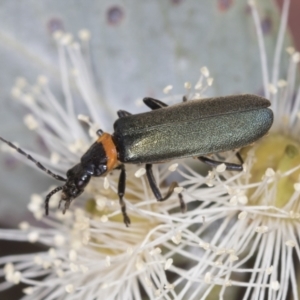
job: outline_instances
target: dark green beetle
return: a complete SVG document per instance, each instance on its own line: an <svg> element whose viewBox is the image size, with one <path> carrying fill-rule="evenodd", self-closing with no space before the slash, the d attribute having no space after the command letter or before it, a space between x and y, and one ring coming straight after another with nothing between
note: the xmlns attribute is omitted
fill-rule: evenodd
<svg viewBox="0 0 300 300"><path fill-rule="evenodd" d="M0 137L0 139L35 163L41 169L56 179L66 183L56 188L46 196L45 205L46 214L48 214L48 204L51 196L62 189L61 201L65 201L64 212L68 209L71 201L80 195L92 177L100 177L115 169L121 169L118 188L118 194L123 215L126 226L130 225L130 220L126 212L126 207L123 198L125 191L126 174L124 164L146 164L146 174L151 188L158 201L163 201L170 197L178 183L172 182L167 193L163 198L152 173L152 164L180 158L191 157L197 158L205 163L215 167L222 163L208 158L204 155L237 149L253 143L267 133L273 122L273 112L269 109L270 103L267 99L254 95L247 94L187 101L184 97L183 103L171 106L152 98L144 98L144 102L152 111L144 113L133 115L123 110L118 111L119 118L114 124L114 133L111 135L98 129L99 138L87 151L82 157L79 163L66 172L67 179L51 172L25 152L8 141ZM227 170L242 171L242 158L237 154L241 164L225 163ZM179 194L181 209L185 210L185 205L181 194Z"/></svg>

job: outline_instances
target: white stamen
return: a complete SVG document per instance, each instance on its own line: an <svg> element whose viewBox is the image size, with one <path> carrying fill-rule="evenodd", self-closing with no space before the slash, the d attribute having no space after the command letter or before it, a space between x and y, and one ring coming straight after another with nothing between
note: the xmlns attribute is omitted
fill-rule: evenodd
<svg viewBox="0 0 300 300"><path fill-rule="evenodd" d="M29 229L30 228L30 224L28 222L24 221L19 224L19 228L23 231L25 231Z"/></svg>
<svg viewBox="0 0 300 300"><path fill-rule="evenodd" d="M139 271L143 269L144 265L144 263L142 259L140 258L142 257L138 257L136 261L136 265L135 265L137 270Z"/></svg>
<svg viewBox="0 0 300 300"><path fill-rule="evenodd" d="M229 258L230 261L233 262L238 260L239 259L238 256L237 256L233 254L231 254Z"/></svg>
<svg viewBox="0 0 300 300"><path fill-rule="evenodd" d="M263 234L264 233L268 232L268 226L258 226L257 228L256 226L255 232Z"/></svg>
<svg viewBox="0 0 300 300"><path fill-rule="evenodd" d="M279 290L280 286L280 285L278 281L275 281L271 282L271 288L274 290Z"/></svg>
<svg viewBox="0 0 300 300"><path fill-rule="evenodd" d="M33 115L29 114L27 114L23 119L24 123L27 127L30 130L34 130L38 128L39 126L39 125L37 121Z"/></svg>
<svg viewBox="0 0 300 300"><path fill-rule="evenodd" d="M184 188L182 187L176 187L175 189L174 187L174 192L178 194L182 192Z"/></svg>
<svg viewBox="0 0 300 300"><path fill-rule="evenodd" d="M73 249L72 248L69 252L69 257L70 261L76 261L77 259L77 252Z"/></svg>
<svg viewBox="0 0 300 300"><path fill-rule="evenodd" d="M167 290L173 290L174 289L174 285L172 284L166 284L165 286L164 284L164 289Z"/></svg>
<svg viewBox="0 0 300 300"><path fill-rule="evenodd" d="M65 243L65 237L62 235L58 234L54 236L54 244L58 247L60 247L64 245Z"/></svg>
<svg viewBox="0 0 300 300"><path fill-rule="evenodd" d="M209 272L208 272L205 274L204 281L206 284L210 284L212 279L211 273Z"/></svg>
<svg viewBox="0 0 300 300"><path fill-rule="evenodd" d="M73 284L69 284L65 286L65 288L66 292L70 294L73 293L74 293L75 289Z"/></svg>
<svg viewBox="0 0 300 300"><path fill-rule="evenodd" d="M106 267L109 267L111 264L111 260L110 256L106 256Z"/></svg>
<svg viewBox="0 0 300 300"><path fill-rule="evenodd" d="M278 90L277 89L273 84L269 84L268 89L270 93L274 95L275 94L276 94Z"/></svg>
<svg viewBox="0 0 300 300"><path fill-rule="evenodd" d="M100 195L96 198L96 209L99 211L103 211L106 206L107 198Z"/></svg>
<svg viewBox="0 0 300 300"><path fill-rule="evenodd" d="M58 41L62 38L63 34L63 32L59 30L56 30L55 32L54 30L53 37L56 41Z"/></svg>
<svg viewBox="0 0 300 300"><path fill-rule="evenodd" d="M271 168L267 168L266 172L265 173L266 176L269 177L273 177L275 175L275 171Z"/></svg>
<svg viewBox="0 0 300 300"><path fill-rule="evenodd" d="M69 45L71 44L73 40L73 36L71 35L72 34L67 33L63 34L63 35L60 40L60 43L65 46Z"/></svg>
<svg viewBox="0 0 300 300"><path fill-rule="evenodd" d="M181 231L178 231L172 238L173 244L174 242L177 246L181 241L182 235L181 236Z"/></svg>
<svg viewBox="0 0 300 300"><path fill-rule="evenodd" d="M34 243L38 241L39 237L39 233L35 231L34 231L30 233L29 233L27 237L29 242L32 243Z"/></svg>
<svg viewBox="0 0 300 300"><path fill-rule="evenodd" d="M161 253L161 249L158 247L154 248L154 249L150 251L150 254L151 256L160 254Z"/></svg>
<svg viewBox="0 0 300 300"><path fill-rule="evenodd" d="M18 77L15 82L16 87L17 87L21 89L25 88L27 85L28 84L26 79L23 77Z"/></svg>
<svg viewBox="0 0 300 300"><path fill-rule="evenodd" d="M55 258L57 257L57 253L55 249L54 248L50 248L48 251L50 257Z"/></svg>
<svg viewBox="0 0 300 300"><path fill-rule="evenodd" d="M138 169L135 173L135 177L139 178L145 174L146 173L146 169L145 168L142 168Z"/></svg>
<svg viewBox="0 0 300 300"><path fill-rule="evenodd" d="M13 87L11 90L11 94L13 98L18 99L20 99L20 97L22 94L21 90L17 87Z"/></svg>
<svg viewBox="0 0 300 300"><path fill-rule="evenodd" d="M110 185L107 177L108 176L104 177L104 184L103 185L105 190L109 189Z"/></svg>
<svg viewBox="0 0 300 300"><path fill-rule="evenodd" d="M288 47L287 46L286 51L289 55L293 55L295 52L295 48L293 47Z"/></svg>
<svg viewBox="0 0 300 300"><path fill-rule="evenodd" d="M88 124L89 125L91 125L91 122L89 117L85 115L81 114L80 113L77 117L77 119Z"/></svg>
<svg viewBox="0 0 300 300"><path fill-rule="evenodd" d="M282 79L280 80L279 80L277 84L279 88L283 88L287 86L287 81Z"/></svg>
<svg viewBox="0 0 300 300"><path fill-rule="evenodd" d="M37 79L37 81L38 85L43 86L47 85L49 80L48 79L47 77L43 75L39 75Z"/></svg>
<svg viewBox="0 0 300 300"><path fill-rule="evenodd" d="M108 216L106 215L102 215L100 219L102 223L106 223L108 220Z"/></svg>
<svg viewBox="0 0 300 300"><path fill-rule="evenodd" d="M216 167L216 171L219 173L221 173L225 171L226 170L226 166L225 163L223 163L221 164Z"/></svg>
<svg viewBox="0 0 300 300"><path fill-rule="evenodd" d="M83 41L89 41L91 37L91 34L89 30L85 29L81 29L78 33L79 38Z"/></svg>
<svg viewBox="0 0 300 300"><path fill-rule="evenodd" d="M244 220L246 218L248 213L245 211L243 211L239 213L238 218L240 220Z"/></svg>
<svg viewBox="0 0 300 300"><path fill-rule="evenodd" d="M173 86L171 85L166 86L163 90L163 93L166 94L168 94L173 88Z"/></svg>
<svg viewBox="0 0 300 300"><path fill-rule="evenodd" d="M208 77L210 78L207 78L207 82L208 86L212 86L214 79L212 77Z"/></svg>
<svg viewBox="0 0 300 300"><path fill-rule="evenodd" d="M238 202L244 205L246 205L248 202L248 197L245 195L241 196L238 197Z"/></svg>
<svg viewBox="0 0 300 300"><path fill-rule="evenodd" d="M178 163L173 163L175 164L170 165L168 169L170 172L174 172L177 168L178 167Z"/></svg>
<svg viewBox="0 0 300 300"><path fill-rule="evenodd" d="M190 82L185 82L184 84L184 88L189 90L189 88L190 90L192 86Z"/></svg>
<svg viewBox="0 0 300 300"><path fill-rule="evenodd" d="M272 274L274 267L272 266L268 267L266 270L266 274L268 275Z"/></svg>
<svg viewBox="0 0 300 300"><path fill-rule="evenodd" d="M208 77L209 77L209 71L207 67L205 66L201 68L200 71L203 76Z"/></svg>
<svg viewBox="0 0 300 300"><path fill-rule="evenodd" d="M294 186L295 191L300 192L300 183L295 183Z"/></svg>
<svg viewBox="0 0 300 300"><path fill-rule="evenodd" d="M201 241L199 244L199 246L205 250L209 250L210 248L210 244L206 242Z"/></svg>
<svg viewBox="0 0 300 300"><path fill-rule="evenodd" d="M169 258L166 262L164 268L164 270L168 270L173 263L173 259Z"/></svg>
<svg viewBox="0 0 300 300"><path fill-rule="evenodd" d="M296 246L296 242L293 240L287 240L285 243L286 246L291 247L292 247L292 248Z"/></svg>
<svg viewBox="0 0 300 300"><path fill-rule="evenodd" d="M55 165L59 163L58 162L60 161L60 155L58 153L54 152L52 152L50 158L51 163Z"/></svg>
<svg viewBox="0 0 300 300"><path fill-rule="evenodd" d="M295 52L292 56L292 58L293 62L297 64L298 62L299 64L300 58L300 53L299 52Z"/></svg>
<svg viewBox="0 0 300 300"><path fill-rule="evenodd" d="M22 290L24 294L29 295L30 295L34 292L34 288L32 287L27 287Z"/></svg>

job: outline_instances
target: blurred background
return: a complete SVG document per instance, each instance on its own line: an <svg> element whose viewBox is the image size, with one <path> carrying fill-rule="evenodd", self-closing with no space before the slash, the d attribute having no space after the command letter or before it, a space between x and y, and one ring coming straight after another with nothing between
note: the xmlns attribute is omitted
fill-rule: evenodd
<svg viewBox="0 0 300 300"><path fill-rule="evenodd" d="M50 86L57 98L63 100L56 41L52 37L57 30L72 34L75 39L82 28L91 31L91 39L85 50L90 53L88 57L100 98L115 111L123 109L133 112L142 111L146 108L136 106L136 100L146 96L160 98L164 97L163 88L172 84L174 94L184 94L184 82L196 83L201 67L206 66L214 80L213 86L209 89L208 96L226 95L237 93L262 93L262 82L260 58L256 33L251 12L246 0L199 0L134 1L48 0L40 1L34 0L20 1L2 0L0 4L0 135L28 149L48 155L40 137L26 127L23 120L28 110L10 96L16 78L23 77L32 85L40 74L48 77ZM17 227L22 220L33 220L27 206L31 194L43 192L54 182L50 177L44 176L8 153L0 152L0 227ZM272 66L283 0L256 1L270 67ZM300 50L300 0L291 0L289 20L285 44ZM32 246L6 242L0 244L0 255L32 251ZM0 299L18 299L21 295L9 290ZM111 123L106 121L107 129L111 129L114 118L110 116ZM282 76L286 75L287 64L283 64ZM283 51L282 59L288 62L288 55Z"/></svg>

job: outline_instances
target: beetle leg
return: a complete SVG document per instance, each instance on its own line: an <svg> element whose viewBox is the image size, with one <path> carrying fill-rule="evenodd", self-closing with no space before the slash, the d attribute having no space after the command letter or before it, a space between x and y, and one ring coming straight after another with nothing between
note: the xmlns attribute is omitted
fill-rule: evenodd
<svg viewBox="0 0 300 300"><path fill-rule="evenodd" d="M132 114L124 110L120 110L118 111L117 112L119 118L120 118L132 115Z"/></svg>
<svg viewBox="0 0 300 300"><path fill-rule="evenodd" d="M165 103L159 100L152 98L147 97L143 99L143 101L150 109L154 110L158 109L169 106Z"/></svg>
<svg viewBox="0 0 300 300"><path fill-rule="evenodd" d="M125 193L126 179L126 173L124 165L121 165L120 167L121 171L119 179L118 188L119 204L120 202L121 210L123 215L123 219L126 226L127 227L128 227L130 223L130 219L127 214L126 211L126 205L123 199L124 193Z"/></svg>
<svg viewBox="0 0 300 300"><path fill-rule="evenodd" d="M219 161L213 160L203 156L199 156L198 159L204 163L208 165L213 167L217 167L219 165L224 163L226 166L226 170L237 171L243 171L243 166L238 164L231 163Z"/></svg>
<svg viewBox="0 0 300 300"><path fill-rule="evenodd" d="M103 135L103 133L104 133L102 129L98 129L96 132L96 133L99 137Z"/></svg>
<svg viewBox="0 0 300 300"><path fill-rule="evenodd" d="M167 200L172 194L175 188L179 186L177 182L172 182L167 193L163 198L161 194L161 193L156 183L152 170L152 164L146 164L146 173L149 184L152 191L154 195L159 202ZM183 199L183 197L181 193L178 194L180 205L181 211L184 212L186 211L186 205Z"/></svg>

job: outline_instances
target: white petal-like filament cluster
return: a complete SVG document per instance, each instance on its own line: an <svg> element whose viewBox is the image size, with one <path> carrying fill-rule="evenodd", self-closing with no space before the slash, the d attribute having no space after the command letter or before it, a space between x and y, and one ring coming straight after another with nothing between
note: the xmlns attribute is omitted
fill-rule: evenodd
<svg viewBox="0 0 300 300"><path fill-rule="evenodd" d="M127 185L125 199L132 225L127 229L123 223L117 198L118 170L103 178L93 179L83 195L73 203L64 216L59 210L55 211L59 201L59 195L53 196L50 203L51 217L43 218L43 196L33 195L27 209L44 225L37 228L23 221L18 230L0 230L0 238L42 244L48 249L38 253L0 257L1 273L7 280L0 284L0 291L20 282L29 285L24 290L24 299L155 299L203 299L216 295L222 299L226 297L226 290L236 289L243 299L286 299L288 292L295 299L299 299L297 284L299 280L295 264L300 262L299 227L300 214L299 209L300 182L294 182L288 198L278 203L278 194L281 187L285 187L284 180L299 170L300 163L286 169L282 168L266 167L261 177L253 182L253 169L258 159L255 146L245 154L244 171L239 173L227 172L224 163L204 177L183 162L173 162L154 168L154 176L165 194L169 175L180 174L180 186L168 201L157 203L147 183L144 166L131 166L127 168ZM81 47L87 47L90 33L84 30L79 33L80 43L75 42L70 34L56 32L55 36L58 46L65 103L61 104L54 96L44 76L39 77L36 85L31 86L22 78L18 79L12 93L14 97L28 107L31 113L24 118L25 125L45 138L45 143L51 151L50 159L35 154L42 163L63 174L71 165L76 163L95 137L96 131L110 112L97 94L90 71L81 52ZM291 139L299 140L300 126L299 122L300 88L294 97L296 70L300 55L292 47L287 50L290 60L287 78L279 79L279 66L289 2L285 1L275 54L272 76L269 76L258 12L254 1L249 1L258 34L265 96L271 100L275 118L272 133L288 134ZM207 68L203 66L200 70L200 77L194 86L187 81L184 85L187 100L201 97L213 81ZM83 115L77 116L72 87L74 83L90 117ZM182 192L188 208L186 213L180 213L178 195ZM223 154L224 161L235 162L235 152ZM291 146L287 151L287 157L298 152ZM89 137L83 129L82 123L89 125ZM171 93L173 86L168 86L163 90L167 94ZM71 60L71 67L66 61Z"/></svg>

